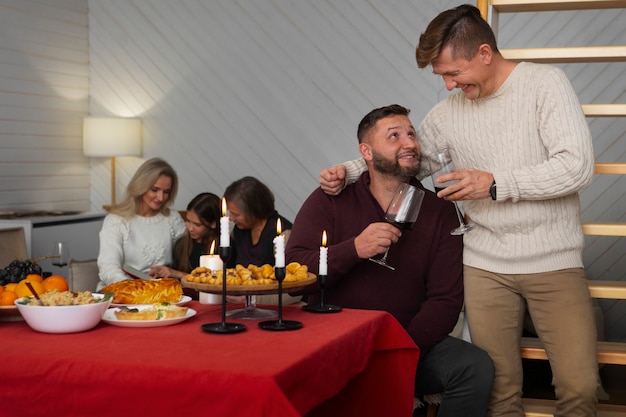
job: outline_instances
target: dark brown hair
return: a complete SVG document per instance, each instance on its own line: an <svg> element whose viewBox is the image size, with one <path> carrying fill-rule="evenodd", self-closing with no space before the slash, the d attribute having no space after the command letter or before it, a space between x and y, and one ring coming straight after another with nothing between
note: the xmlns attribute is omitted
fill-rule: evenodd
<svg viewBox="0 0 626 417"><path fill-rule="evenodd" d="M221 215L221 201L219 197L212 193L201 193L192 199L187 206L187 211L193 211L198 217L204 226L208 228L207 234L201 238L205 254L209 252L212 241L216 241L216 248L219 248L219 238L220 232L219 227L219 219ZM189 257L192 251L193 240L187 232L177 243L174 251L175 269L185 272L191 272L191 267Z"/></svg>
<svg viewBox="0 0 626 417"><path fill-rule="evenodd" d="M380 120L393 115L409 116L410 110L397 104L391 105L375 109L369 112L361 121L358 126L357 135L359 143L362 143L365 136L376 123Z"/></svg>
<svg viewBox="0 0 626 417"><path fill-rule="evenodd" d="M242 211L245 216L251 219L259 220L263 219L267 219L272 216L275 210L274 201L274 196L270 189L263 183L259 180L250 176L246 176L230 184L226 189L224 195L227 201L234 201Z"/></svg>
<svg viewBox="0 0 626 417"><path fill-rule="evenodd" d="M421 34L418 46L416 50L416 59L419 68L424 68L438 58L442 50L447 47L451 48L453 59L460 57L469 60L473 58L478 51L478 47L483 44L488 44L494 53L499 53L493 31L489 25L482 17L479 10L474 6L465 4L443 12L434 18L429 24L425 32Z"/></svg>

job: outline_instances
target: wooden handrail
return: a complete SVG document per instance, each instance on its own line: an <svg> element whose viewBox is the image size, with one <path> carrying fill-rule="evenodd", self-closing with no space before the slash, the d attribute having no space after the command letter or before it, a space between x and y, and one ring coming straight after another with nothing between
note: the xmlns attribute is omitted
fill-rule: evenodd
<svg viewBox="0 0 626 417"><path fill-rule="evenodd" d="M582 226L583 234L587 235L606 236L626 236L626 224L622 223L583 223Z"/></svg>
<svg viewBox="0 0 626 417"><path fill-rule="evenodd" d="M626 1L624 0L544 0L527 0L523 1L517 0L491 0L491 5L498 11L503 13L512 12L527 12L550 11L577 10L601 9L612 8L622 8L626 7Z"/></svg>
<svg viewBox="0 0 626 417"><path fill-rule="evenodd" d="M530 61L540 63L582 63L605 62L626 62L626 46L586 46L584 47L569 47L557 48L553 47L539 48L524 48L502 49L501 52L505 58L515 61Z"/></svg>
<svg viewBox="0 0 626 417"><path fill-rule="evenodd" d="M611 364L626 365L626 343L616 342L598 341L598 363ZM534 337L522 337L521 346L521 356L525 359L532 359L547 360L547 355L543 346L543 345L539 339Z"/></svg>
<svg viewBox="0 0 626 417"><path fill-rule="evenodd" d="M621 117L626 116L626 104L583 104L582 106L584 114L588 117Z"/></svg>
<svg viewBox="0 0 626 417"><path fill-rule="evenodd" d="M556 410L555 400L546 399L522 398L522 402L524 409L524 417L553 417ZM597 417L623 417L626 412L626 406L622 405L598 403L596 407L597 413Z"/></svg>
<svg viewBox="0 0 626 417"><path fill-rule="evenodd" d="M480 11L483 18L483 19L487 20L488 14L489 0L477 0L477 7Z"/></svg>
<svg viewBox="0 0 626 417"><path fill-rule="evenodd" d="M626 281L595 280L588 280L588 285L590 292L592 298L611 299L626 299Z"/></svg>
<svg viewBox="0 0 626 417"><path fill-rule="evenodd" d="M595 162L595 174L609 174L622 175L626 174L626 163L601 163Z"/></svg>

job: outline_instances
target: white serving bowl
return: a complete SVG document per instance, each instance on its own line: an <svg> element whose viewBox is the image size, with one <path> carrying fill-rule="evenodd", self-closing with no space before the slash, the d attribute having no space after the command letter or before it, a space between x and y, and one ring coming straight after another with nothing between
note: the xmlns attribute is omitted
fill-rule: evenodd
<svg viewBox="0 0 626 417"><path fill-rule="evenodd" d="M45 333L73 333L85 331L94 328L101 320L103 315L111 304L112 298L102 302L90 304L65 306L38 306L20 304L20 301L24 302L24 298L19 298L14 302L27 324L34 330ZM103 294L92 293L95 298L103 298Z"/></svg>

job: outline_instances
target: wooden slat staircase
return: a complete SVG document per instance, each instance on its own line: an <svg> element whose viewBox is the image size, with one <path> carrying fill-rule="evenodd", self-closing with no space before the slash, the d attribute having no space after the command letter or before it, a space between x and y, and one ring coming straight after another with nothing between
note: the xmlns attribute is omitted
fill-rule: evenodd
<svg viewBox="0 0 626 417"><path fill-rule="evenodd" d="M550 1L544 0L478 0L477 5L485 19L489 22L497 36L498 32L498 17L500 13L510 13L529 12L626 8L626 0L554 0ZM515 61L525 61L553 63L626 62L626 46L594 46L588 47L539 48L501 49L502 56ZM589 280L591 297L598 298L626 299L626 282L616 281L597 281ZM598 358L600 363L626 365L626 343L608 342L598 341ZM583 110L587 117L626 117L626 104L582 104ZM626 223L594 223L583 225L583 232L588 235L613 236L626 236ZM554 402L547 400L524 399L525 415L535 417L554 416ZM522 358L547 360L546 352L537 338L523 338L521 352ZM595 174L626 175L626 163L606 163L596 162ZM599 404L598 408L598 416L626 416L626 406Z"/></svg>

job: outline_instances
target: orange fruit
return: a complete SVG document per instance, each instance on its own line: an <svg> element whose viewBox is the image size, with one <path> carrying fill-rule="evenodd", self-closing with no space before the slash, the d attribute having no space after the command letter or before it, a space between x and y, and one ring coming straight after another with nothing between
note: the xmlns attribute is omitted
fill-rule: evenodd
<svg viewBox="0 0 626 417"><path fill-rule="evenodd" d="M6 290L1 293L0 294L0 306L12 306L14 305L14 301L19 298L15 292Z"/></svg>
<svg viewBox="0 0 626 417"><path fill-rule="evenodd" d="M5 289L4 286L0 285L0 295L3 291L4 292Z"/></svg>
<svg viewBox="0 0 626 417"><path fill-rule="evenodd" d="M4 288L6 292L7 291L15 292L15 288L16 288L18 284L16 283L8 283L10 284L6 284Z"/></svg>
<svg viewBox="0 0 626 417"><path fill-rule="evenodd" d="M30 281L25 278L20 281L15 289L15 292L19 298L33 295L31 291L25 283L29 282L37 294L44 294L45 290L41 282L35 281Z"/></svg>
<svg viewBox="0 0 626 417"><path fill-rule="evenodd" d="M63 276L57 275L51 275L43 280L42 282L45 292L51 291L55 289L61 292L68 291L69 287L67 281Z"/></svg>
<svg viewBox="0 0 626 417"><path fill-rule="evenodd" d="M41 275L32 273L34 274L30 274L26 275L24 279L26 279L32 282L33 281L43 282L43 278Z"/></svg>

